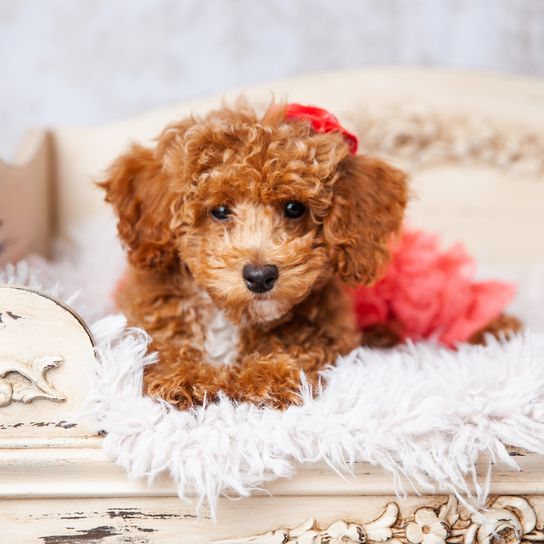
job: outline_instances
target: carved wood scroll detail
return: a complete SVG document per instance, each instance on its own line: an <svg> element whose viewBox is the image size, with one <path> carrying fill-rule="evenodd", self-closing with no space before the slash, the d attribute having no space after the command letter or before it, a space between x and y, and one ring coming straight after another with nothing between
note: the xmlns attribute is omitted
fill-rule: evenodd
<svg viewBox="0 0 544 544"><path fill-rule="evenodd" d="M486 510L462 515L456 498L452 496L438 508L425 506L416 509L412 517L403 521L399 516L400 511L398 504L392 502L386 505L384 512L374 522L362 523L338 520L324 528L320 528L312 518L294 529L277 529L257 536L216 541L210 544L364 544L374 542L386 542L390 544L517 544L535 542L544 543L544 531L537 529L537 515L532 505L524 497L510 496L502 496L495 498Z"/></svg>
<svg viewBox="0 0 544 544"><path fill-rule="evenodd" d="M6 406L13 402L29 403L36 399L45 399L58 402L66 400L65 395L58 391L48 383L45 375L49 369L59 367L65 359L59 355L44 355L27 362L13 359L0 359L0 407Z"/></svg>
<svg viewBox="0 0 544 544"><path fill-rule="evenodd" d="M396 160L400 158L407 160L412 168L449 161L466 163L471 161L502 169L506 168L513 173L532 176L540 180L544 171L544 139L542 132L511 126L507 128L495 126L491 119L472 115L442 115L421 105L405 104L394 108L390 108L388 112L373 116L365 113L365 108L359 108L357 116L354 120L358 134L364 135L365 150Z"/></svg>

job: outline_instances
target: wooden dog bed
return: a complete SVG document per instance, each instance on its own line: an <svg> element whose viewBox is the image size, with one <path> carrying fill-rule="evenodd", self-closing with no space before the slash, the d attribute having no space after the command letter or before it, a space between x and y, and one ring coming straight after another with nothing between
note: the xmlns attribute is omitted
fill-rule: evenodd
<svg viewBox="0 0 544 544"><path fill-rule="evenodd" d="M410 544L446 542L541 541L544 510L544 458L513 449L511 453L523 471L495 469L491 485L490 509L480 514L472 513L442 491L420 495L413 488L405 498L396 498L391 476L371 464L355 463L356 478L342 479L326 466L303 466L293 479L273 482L250 498L237 501L222 499L217 523L204 511L196 522L194 505L181 503L174 487L165 477L151 487L142 482L131 482L101 451L102 438L80 424L73 425L71 415L81 409L91 380L94 357L91 336L84 322L66 306L43 294L11 287L1 287L0 294L0 512L2 542L168 542L199 543L216 541L278 543L356 542L397 540ZM251 100L267 102L269 88L293 101L317 104L333 111L360 134L362 147L381 154L410 171L416 196L409 211L410 223L440 232L447 242L460 239L488 265L506 266L542 262L544 251L537 234L544 229L544 83L537 80L414 69L386 69L316 75L280 82L247 91ZM31 134L13 165L0 164L0 194L9 196L0 200L0 241L5 245L0 262L15 261L29 252L49 253L52 236L65 236L81 219L109 213L91 182L130 141L153 138L165 124L191 111L204 112L219 103L219 96L167 108L108 126L52 129ZM264 537L243 540L264 533Z"/></svg>

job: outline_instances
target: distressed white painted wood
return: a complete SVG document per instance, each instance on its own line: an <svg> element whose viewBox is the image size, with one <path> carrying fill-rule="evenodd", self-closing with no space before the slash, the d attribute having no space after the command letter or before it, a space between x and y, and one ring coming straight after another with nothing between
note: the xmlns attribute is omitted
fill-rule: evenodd
<svg viewBox="0 0 544 544"><path fill-rule="evenodd" d="M23 444L38 447L64 446L66 440L83 442L91 436L88 430L71 420L72 414L81 409L91 379L94 356L90 334L83 322L63 304L49 297L22 288L10 287L0 287L0 448L16 448Z"/></svg>
<svg viewBox="0 0 544 544"><path fill-rule="evenodd" d="M321 527L311 518L295 528L289 529L281 528L253 536L215 541L210 544L328 544L335 542L346 544L359 544L369 542L407 542L411 544L445 544L452 541L461 541L467 544L490 544L494 542L520 542L527 539L543 541L544 533L537 528L537 513L535 508L527 498L518 496L501 496L491 499L487 509L481 512L465 512L462 519L458 501L455 497L451 496L437 507L432 502L415 510L412 516L407 519L400 519L400 510L397 502L388 502L380 516L370 522L338 520Z"/></svg>
<svg viewBox="0 0 544 544"><path fill-rule="evenodd" d="M18 260L28 253L35 251L46 255L49 251L53 221L52 213L53 207L53 188L50 139L46 132L37 130L28 134L13 164L9 165L0 161L0 265Z"/></svg>
<svg viewBox="0 0 544 544"><path fill-rule="evenodd" d="M30 447L33 443L27 443L24 449L0 449L0 498L22 498L30 496L35 498L144 497L177 497L177 490L167 476L157 478L151 486L144 481L129 481L121 468L111 462L100 448L99 438L82 444L65 444L61 447ZM340 477L324 464L300 467L295 478L278 480L267 485L265 490L255 490L255 495L292 496L316 496L320 495L349 497L385 495L392 493L392 477L380 468L366 463L355 463L352 477ZM522 470L518 472L503 466L495 467L490 490L494 494L544 494L544 461L540 456L529 454L514 458ZM482 460L481 468L477 471L480 483L484 483L487 469ZM405 482L405 489L411 489L409 482Z"/></svg>
<svg viewBox="0 0 544 544"><path fill-rule="evenodd" d="M196 544L218 543L241 544L346 544L376 542L423 544L433 543L497 544L508 542L543 542L544 496L493 496L489 502L491 509L478 514L468 511L448 496L408 497L401 501L391 495L366 497L318 496L296 497L256 497L246 501L221 500L220 508L222 515L218 523L213 522L204 507L198 520L192 507L181 503L178 498L136 498L48 499L0 501L0 510L6 534L19 544L46 542L50 544L83 543Z"/></svg>

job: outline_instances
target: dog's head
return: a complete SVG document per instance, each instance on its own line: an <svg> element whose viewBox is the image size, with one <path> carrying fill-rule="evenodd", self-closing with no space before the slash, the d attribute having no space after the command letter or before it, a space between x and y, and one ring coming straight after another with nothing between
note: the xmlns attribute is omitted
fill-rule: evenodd
<svg viewBox="0 0 544 544"><path fill-rule="evenodd" d="M348 143L339 132L318 133L306 120L286 119L284 107L273 106L261 117L245 104L232 109L222 108L201 119L191 117L165 129L153 150L135 145L114 163L103 186L119 217L119 234L129 251L129 260L133 266L174 275L188 269L195 281L231 319L262 323L277 320L335 275L348 284L370 284L377 278L389 258L388 242L401 225L407 194L404 174L378 159L360 155L351 155Z"/></svg>

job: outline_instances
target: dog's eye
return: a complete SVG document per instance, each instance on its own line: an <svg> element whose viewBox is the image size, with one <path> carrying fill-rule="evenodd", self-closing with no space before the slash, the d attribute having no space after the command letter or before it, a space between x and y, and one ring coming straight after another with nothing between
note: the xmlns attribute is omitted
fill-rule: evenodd
<svg viewBox="0 0 544 544"><path fill-rule="evenodd" d="M306 207L300 202L296 201L290 201L285 204L284 210L284 214L286 218L293 219L297 219L303 216L306 211Z"/></svg>
<svg viewBox="0 0 544 544"><path fill-rule="evenodd" d="M220 221L224 221L228 219L232 214L232 210L227 206L223 205L216 207L211 210L211 215L216 219Z"/></svg>

